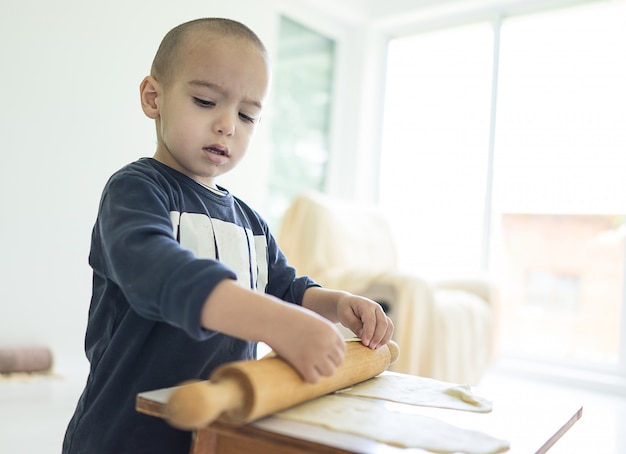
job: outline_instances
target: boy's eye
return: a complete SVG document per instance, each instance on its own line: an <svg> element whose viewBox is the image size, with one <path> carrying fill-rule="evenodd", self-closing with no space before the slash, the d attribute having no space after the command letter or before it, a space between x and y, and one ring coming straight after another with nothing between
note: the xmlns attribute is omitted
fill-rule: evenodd
<svg viewBox="0 0 626 454"><path fill-rule="evenodd" d="M193 100L198 106L203 107L211 107L215 105L214 102L206 100L200 99L202 98L193 97Z"/></svg>
<svg viewBox="0 0 626 454"><path fill-rule="evenodd" d="M243 113L239 113L239 116L244 122L253 123L255 122L255 118L249 116Z"/></svg>

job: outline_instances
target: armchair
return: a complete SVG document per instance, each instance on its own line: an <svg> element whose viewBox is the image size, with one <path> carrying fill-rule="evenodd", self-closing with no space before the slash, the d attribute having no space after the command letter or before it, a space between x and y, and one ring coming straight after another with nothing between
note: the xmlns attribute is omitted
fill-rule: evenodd
<svg viewBox="0 0 626 454"><path fill-rule="evenodd" d="M290 263L297 269L299 274L308 275L325 287L339 289L371 298L383 304L395 326L394 339L400 347L400 357L392 367L394 371L460 383L476 384L490 364L493 348L494 307L492 286L485 280L473 279L432 282L422 277L401 271L397 268L396 247L392 230L380 210L376 206L350 201L341 201L316 193L307 193L296 198L285 214L277 240Z"/></svg>

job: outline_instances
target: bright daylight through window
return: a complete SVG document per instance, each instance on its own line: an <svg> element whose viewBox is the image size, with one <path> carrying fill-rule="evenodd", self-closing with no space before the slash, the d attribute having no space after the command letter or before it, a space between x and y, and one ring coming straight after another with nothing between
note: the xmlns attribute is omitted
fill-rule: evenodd
<svg viewBox="0 0 626 454"><path fill-rule="evenodd" d="M405 245L401 250L403 266L438 275L477 272L485 262L499 283L501 351L510 355L554 361L612 371L626 368L626 352L619 352L624 340L624 289L626 177L626 2L602 2L550 12L507 18L495 25L489 23L442 30L393 40L390 44L380 191L382 204L395 215L393 223Z"/></svg>

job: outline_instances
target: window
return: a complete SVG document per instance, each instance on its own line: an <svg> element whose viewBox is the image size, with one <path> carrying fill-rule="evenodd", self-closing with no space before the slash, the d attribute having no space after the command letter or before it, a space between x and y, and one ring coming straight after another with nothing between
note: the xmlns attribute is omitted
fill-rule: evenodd
<svg viewBox="0 0 626 454"><path fill-rule="evenodd" d="M501 270L503 311L502 348L510 354L581 362L609 367L618 365L621 313L624 303L624 244L623 227L626 204L626 83L626 59L617 56L626 54L626 5L586 7L504 21L501 32L494 171L493 214L496 225L492 252L494 268Z"/></svg>
<svg viewBox="0 0 626 454"><path fill-rule="evenodd" d="M485 164L488 155L493 33L490 25L483 24L463 28L390 41L388 52L388 65L380 180L380 201L389 213L400 243L405 245L399 258L401 267L409 269L420 269L433 274L480 268L487 170Z"/></svg>
<svg viewBox="0 0 626 454"><path fill-rule="evenodd" d="M551 270L531 269L528 273L527 280L524 285L527 291L526 298L528 306L537 308L543 311L549 311L557 313L571 314L579 310L580 302L580 275L557 274Z"/></svg>
<svg viewBox="0 0 626 454"><path fill-rule="evenodd" d="M329 135L335 50L334 41L286 17L282 17L280 23L278 58L274 66L272 130L271 134L272 150L272 179L269 186L269 198L270 202L268 222L272 223L280 218L295 195L308 189L323 190L329 153Z"/></svg>
<svg viewBox="0 0 626 454"><path fill-rule="evenodd" d="M626 371L624 296L626 216L626 58L626 1L615 1L511 18L491 24L468 26L395 39L390 42L382 156L380 203L392 213L392 222L402 243L400 263L424 274L457 274L469 270L478 271L484 263L498 280L501 306L500 339L504 354L535 359L543 359L611 371Z"/></svg>

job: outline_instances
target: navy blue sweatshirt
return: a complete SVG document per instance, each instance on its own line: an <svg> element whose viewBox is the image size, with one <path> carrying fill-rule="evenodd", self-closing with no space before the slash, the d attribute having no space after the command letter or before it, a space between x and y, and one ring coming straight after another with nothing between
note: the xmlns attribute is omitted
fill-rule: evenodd
<svg viewBox="0 0 626 454"><path fill-rule="evenodd" d="M174 429L161 419L135 412L135 400L137 393L176 385L188 379L207 379L214 368L226 362L255 358L256 344L205 329L200 324L200 315L204 303L215 286L224 279L236 279L242 286L273 295L288 302L301 304L304 291L315 283L307 277L296 277L296 271L288 265L263 219L243 202L221 188L222 194L215 193L182 174L150 158L143 158L125 167L113 175L105 186L93 232L89 262L93 270L93 290L84 347L91 366L87 382L68 427L63 444L63 453L116 454L164 453L171 454L190 452L191 433Z"/></svg>

